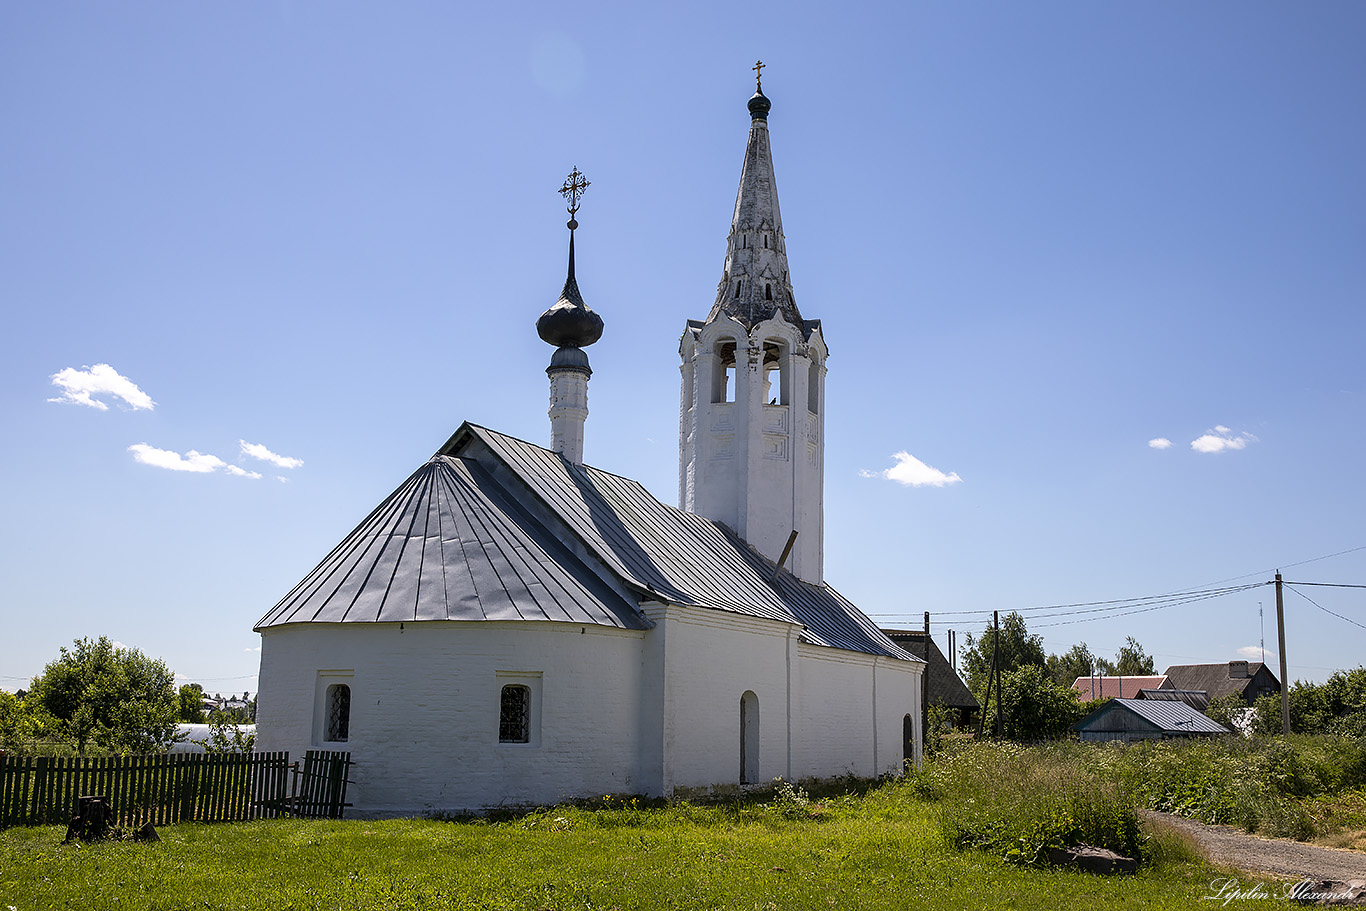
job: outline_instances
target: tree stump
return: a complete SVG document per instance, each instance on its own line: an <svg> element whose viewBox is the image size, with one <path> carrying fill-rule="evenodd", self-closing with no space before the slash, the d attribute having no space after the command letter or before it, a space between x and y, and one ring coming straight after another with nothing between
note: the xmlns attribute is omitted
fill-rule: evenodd
<svg viewBox="0 0 1366 911"><path fill-rule="evenodd" d="M64 843L68 843L75 839L85 842L99 840L107 837L112 816L107 797L101 796L80 796L77 801L77 813L71 820Z"/></svg>

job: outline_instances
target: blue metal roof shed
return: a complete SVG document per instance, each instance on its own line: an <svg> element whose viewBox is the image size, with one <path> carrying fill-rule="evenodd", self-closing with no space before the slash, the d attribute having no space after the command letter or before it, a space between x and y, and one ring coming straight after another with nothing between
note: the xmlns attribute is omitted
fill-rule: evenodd
<svg viewBox="0 0 1366 911"><path fill-rule="evenodd" d="M1130 741L1198 736L1210 736L1232 733L1228 728L1182 702L1114 698L1071 727L1085 741Z"/></svg>

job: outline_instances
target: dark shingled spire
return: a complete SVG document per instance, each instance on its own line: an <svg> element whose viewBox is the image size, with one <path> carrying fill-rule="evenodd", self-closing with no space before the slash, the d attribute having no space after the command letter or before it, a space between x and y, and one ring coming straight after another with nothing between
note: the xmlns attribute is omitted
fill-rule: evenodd
<svg viewBox="0 0 1366 911"><path fill-rule="evenodd" d="M712 322L723 314L733 317L750 328L780 312L789 323L804 328L804 321L796 304L790 280L770 147L767 120L772 104L760 89L748 101L751 123L728 243L722 280L706 322Z"/></svg>

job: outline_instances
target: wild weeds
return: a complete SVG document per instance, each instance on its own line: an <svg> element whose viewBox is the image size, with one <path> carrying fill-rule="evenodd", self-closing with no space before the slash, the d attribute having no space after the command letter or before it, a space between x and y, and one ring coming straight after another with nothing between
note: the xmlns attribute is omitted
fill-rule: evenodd
<svg viewBox="0 0 1366 911"><path fill-rule="evenodd" d="M941 829L947 841L958 846L984 849L1020 864L1040 864L1046 860L1048 849L1085 844L1109 849L1133 858L1144 855L1133 793L1115 778L1082 762L1075 747L1025 747L1002 743L980 743L944 755L919 777L915 787L941 804Z"/></svg>

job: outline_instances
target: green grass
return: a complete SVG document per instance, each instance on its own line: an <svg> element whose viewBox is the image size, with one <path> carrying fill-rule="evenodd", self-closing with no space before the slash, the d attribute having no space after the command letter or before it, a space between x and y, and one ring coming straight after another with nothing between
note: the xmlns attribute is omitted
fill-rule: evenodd
<svg viewBox="0 0 1366 911"><path fill-rule="evenodd" d="M1189 908L1202 906L1211 880L1222 875L1180 850L1170 851L1135 876L1107 878L1079 872L1014 865L984 851L956 851L942 835L939 804L922 800L913 782L898 782L857 794L816 799L794 792L765 804L645 806L614 801L605 808L561 807L501 821L278 821L165 827L160 844L112 843L61 847L62 828L46 827L0 831L0 911L46 908L135 909L560 909L764 909L1071 908ZM1289 905L1258 901L1258 910Z"/></svg>

